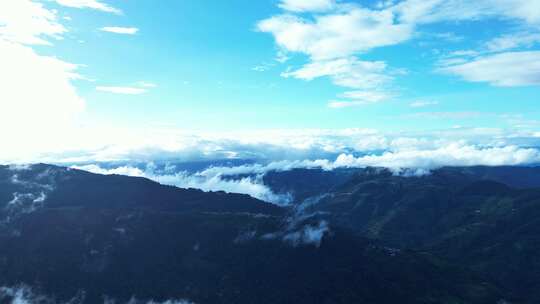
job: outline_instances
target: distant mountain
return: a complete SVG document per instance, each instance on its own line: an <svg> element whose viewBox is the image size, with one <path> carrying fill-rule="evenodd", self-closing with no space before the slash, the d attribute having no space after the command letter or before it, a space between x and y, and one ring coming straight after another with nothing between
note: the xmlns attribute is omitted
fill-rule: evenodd
<svg viewBox="0 0 540 304"><path fill-rule="evenodd" d="M500 289L464 267L453 264L432 255L386 245L358 236L344 225L340 227L319 214L306 213L297 208L281 208L243 195L205 192L164 186L142 178L97 175L86 172L41 164L23 167L0 167L0 287L0 303L12 303L14 298L30 297L30 303L121 303L153 300L182 299L196 303L416 303L494 303L507 296ZM20 286L32 286L33 293L12 292ZM339 225L347 221L336 213ZM348 181L344 187L353 187Z"/></svg>

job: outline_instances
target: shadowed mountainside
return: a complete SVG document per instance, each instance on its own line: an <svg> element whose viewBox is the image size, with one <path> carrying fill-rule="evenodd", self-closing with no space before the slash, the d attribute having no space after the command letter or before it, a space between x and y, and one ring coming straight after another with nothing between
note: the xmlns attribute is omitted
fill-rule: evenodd
<svg viewBox="0 0 540 304"><path fill-rule="evenodd" d="M472 167L468 168L445 168L433 171L430 175L412 177L396 176L387 170L371 168L360 170L351 178L322 197L305 203L305 212L324 214L322 218L337 225L353 230L359 235L380 241L390 246L428 252L484 274L485 278L510 290L516 298L528 303L537 303L540 299L540 188L525 189L527 185L536 185L534 178L540 172L540 168L488 167ZM501 181L510 181L507 185Z"/></svg>
<svg viewBox="0 0 540 304"><path fill-rule="evenodd" d="M183 298L196 303L482 303L494 303L504 296L501 291L469 270L446 262L429 254L383 246L316 217L295 217L293 212L242 195L206 192L163 186L145 179L120 176L105 176L46 165L36 165L27 167L0 167L0 286L28 285L47 297L40 299L44 302L94 303L114 299L121 303L134 297L160 301ZM12 297L3 294L0 303L10 303Z"/></svg>

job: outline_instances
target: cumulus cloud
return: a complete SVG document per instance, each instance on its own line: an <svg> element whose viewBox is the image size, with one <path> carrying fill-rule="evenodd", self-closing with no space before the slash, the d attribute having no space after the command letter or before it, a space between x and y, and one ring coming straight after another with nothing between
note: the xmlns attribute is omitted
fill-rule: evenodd
<svg viewBox="0 0 540 304"><path fill-rule="evenodd" d="M33 2L29 0L22 0L18 1L0 1L0 39L6 42L11 42L25 44L34 44L49 45L51 44L45 37L60 39L62 34L66 33L67 29L58 21L58 17L56 12L45 8L42 3ZM3 52L0 52L4 58Z"/></svg>
<svg viewBox="0 0 540 304"><path fill-rule="evenodd" d="M113 7L101 1L97 0L56 0L56 2L60 5L68 7L77 8L85 8L99 10L105 12L119 14L123 13L118 9Z"/></svg>
<svg viewBox="0 0 540 304"><path fill-rule="evenodd" d="M292 77L305 80L326 76L330 77L335 85L351 88L382 91L384 87L392 78L387 70L386 63L381 61L368 61L357 59L356 54L366 52L374 48L393 45L407 40L411 37L413 28L409 25L395 23L395 13L389 10L373 10L350 4L322 3L309 1L314 5L322 5L327 13L314 15L310 18L288 14L277 15L261 21L257 25L257 29L262 32L270 33L281 50L300 53L309 56L311 62L296 70L282 73L282 77ZM358 105L363 103L357 101L344 101L331 104L342 106ZM292 11L310 11L310 9L290 9L282 3L281 8ZM308 1L291 1L299 5Z"/></svg>
<svg viewBox="0 0 540 304"><path fill-rule="evenodd" d="M540 6L536 1L516 0L481 0L477 1L455 0L421 0L385 1L370 7L347 1L283 1L278 5L286 12L272 16L257 23L258 30L272 35L279 49L286 52L304 54L309 58L309 62L299 69L284 72L281 76L309 80L320 77L329 76L335 85L383 93L393 78L391 70L386 67L386 63L381 61L369 62L358 57L376 48L398 45L411 39L422 25L452 21L492 19L517 21L529 28L537 28L540 23ZM527 59L516 62L516 58L509 58L513 54L504 54L499 57L485 58L469 61L462 58L445 59L445 71L460 76L467 81L480 81L503 86L526 85L537 85L537 71L526 72L522 65ZM538 34L527 32L518 36L503 36L488 43L488 49L495 51L509 50L521 46L530 46L538 42ZM488 67L494 60L497 65L498 60L520 64L507 74L497 66L498 72L494 77ZM367 103L357 100L334 100L328 104L332 107L349 107ZM434 35L445 38L449 36L443 33ZM535 66L537 58L529 58ZM509 75L512 80L502 80Z"/></svg>
<svg viewBox="0 0 540 304"><path fill-rule="evenodd" d="M446 65L439 68L441 72L459 76L468 81L475 82L485 82L495 86L507 87L526 86L536 86L540 85L540 51L524 51L520 52L507 52L481 57L474 58L463 63Z"/></svg>
<svg viewBox="0 0 540 304"><path fill-rule="evenodd" d="M100 28L101 31L119 34L123 34L132 35L136 34L139 30L138 28L132 27L116 27L111 26L109 27L104 27Z"/></svg>
<svg viewBox="0 0 540 304"><path fill-rule="evenodd" d="M81 77L77 72L79 66L61 60L55 57L43 56L35 52L30 45L36 44L51 45L51 40L61 39L63 34L67 31L59 22L56 11L47 9L42 4L25 0L0 2L0 72L0 82L2 86L0 93L0 111L4 114L0 124L0 136L10 145L5 145L0 153L0 157L15 154L23 155L29 151L43 149L51 143L72 124L74 118L83 111L85 104L83 99L77 93L73 82Z"/></svg>
<svg viewBox="0 0 540 304"><path fill-rule="evenodd" d="M314 20L286 14L274 16L259 22L256 27L262 32L271 33L279 46L287 51L304 53L314 60L328 60L350 56L358 52L364 52L377 47L393 45L411 38L412 28L405 24L395 24L394 19L394 13L386 10L371 10L356 6L352 6L346 11L314 16Z"/></svg>
<svg viewBox="0 0 540 304"><path fill-rule="evenodd" d="M7 114L0 124L2 126L18 125L22 116L26 121L32 121L32 125L40 125L44 127L50 124L54 124L57 119L64 121L70 118L74 114L81 112L84 108L84 101L78 95L72 81L81 77L76 73L78 66L53 57L41 56L30 48L19 44L0 40L0 64L2 68L0 75L0 83L2 83L2 90L0 90L0 105L3 113Z"/></svg>

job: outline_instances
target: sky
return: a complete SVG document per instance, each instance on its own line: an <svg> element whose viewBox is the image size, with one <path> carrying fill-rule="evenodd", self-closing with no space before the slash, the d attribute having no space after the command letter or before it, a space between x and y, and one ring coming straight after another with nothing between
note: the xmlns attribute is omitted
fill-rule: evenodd
<svg viewBox="0 0 540 304"><path fill-rule="evenodd" d="M540 0L403 0L399 1L335 0L194 0L172 1L137 0L5 0L0 2L0 135L3 141L0 162L73 161L95 161L117 159L256 157L299 160L332 157L351 152L429 150L459 151L463 148L483 149L503 148L515 161L517 150L537 147L540 139Z"/></svg>

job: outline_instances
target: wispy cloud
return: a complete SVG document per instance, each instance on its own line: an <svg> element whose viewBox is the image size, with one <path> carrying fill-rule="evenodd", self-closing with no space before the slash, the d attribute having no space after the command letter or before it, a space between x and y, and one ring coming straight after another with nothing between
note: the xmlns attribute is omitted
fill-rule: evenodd
<svg viewBox="0 0 540 304"><path fill-rule="evenodd" d="M149 89L155 88L158 86L154 83L145 81L137 81L134 85L128 86L97 86L96 89L98 91L112 93L116 94L133 95L138 95L146 93L150 90Z"/></svg>
<svg viewBox="0 0 540 304"><path fill-rule="evenodd" d="M138 95L146 93L147 91L146 89L137 87L128 87L108 86L100 86L96 87L97 92L98 91L112 93L117 94L134 95Z"/></svg>
<svg viewBox="0 0 540 304"><path fill-rule="evenodd" d="M139 30L138 28L132 27L104 27L100 28L101 31L119 34L133 35L137 33Z"/></svg>
<svg viewBox="0 0 540 304"><path fill-rule="evenodd" d="M486 45L487 49L491 52L498 52L511 50L522 47L531 47L536 44L540 44L540 32L519 32L500 36L493 39L487 42Z"/></svg>
<svg viewBox="0 0 540 304"><path fill-rule="evenodd" d="M282 0L278 6L283 9L289 11L297 12L316 11L318 12L332 9L336 4L334 0Z"/></svg>
<svg viewBox="0 0 540 304"><path fill-rule="evenodd" d="M386 74L387 65L381 61L361 61L353 57L324 61L318 61L308 64L297 70L282 73L282 77L292 77L305 80L311 80L320 77L327 76L331 78L334 84L344 87L359 89L374 89L388 82L392 77Z"/></svg>
<svg viewBox="0 0 540 304"><path fill-rule="evenodd" d="M417 108L432 106L440 104L436 101L422 100L417 100L419 101L415 101L409 104L410 107Z"/></svg>
<svg viewBox="0 0 540 304"><path fill-rule="evenodd" d="M157 87L157 84L150 82L143 81L139 81L138 83L137 81L137 85L141 87L148 88L153 88Z"/></svg>
<svg viewBox="0 0 540 304"><path fill-rule="evenodd" d="M86 8L98 10L105 12L117 14L121 14L122 11L107 4L101 1L97 0L55 0L58 4L63 6L75 8Z"/></svg>
<svg viewBox="0 0 540 304"><path fill-rule="evenodd" d="M536 86L540 85L540 51L525 51L521 52L509 52L486 56L472 58L463 63L451 64L441 67L437 70L444 73L456 75L461 77L465 80L473 82L485 82L495 86L507 87L528 86Z"/></svg>
<svg viewBox="0 0 540 304"><path fill-rule="evenodd" d="M467 119L476 118L482 116L482 113L478 112L469 112L463 111L461 112L421 112L408 115L404 115L407 117L414 118L439 119Z"/></svg>
<svg viewBox="0 0 540 304"><path fill-rule="evenodd" d="M347 100L334 100L329 102L328 106L332 108L342 108L346 107L359 106L363 105L377 103L390 99L394 96L386 92L374 91L349 91L342 94L341 97Z"/></svg>
<svg viewBox="0 0 540 304"><path fill-rule="evenodd" d="M276 65L274 64L276 63L271 63L263 62L263 63L252 68L250 69L257 72L263 72L267 71Z"/></svg>
<svg viewBox="0 0 540 304"><path fill-rule="evenodd" d="M492 0L479 0L475 1L459 0L454 0L450 1L444 0L432 0L428 1L422 0L405 0L389 8L399 14L400 22L424 24L448 21L475 20L479 20L487 18L493 18L516 19L532 25L538 25L540 22L540 4L535 1L511 0L504 1Z"/></svg>
<svg viewBox="0 0 540 304"><path fill-rule="evenodd" d="M376 103L384 101L391 99L394 95L387 92L375 91L371 91L352 91L346 92L340 95L345 100L333 100L328 103L329 108L342 108L358 106Z"/></svg>

